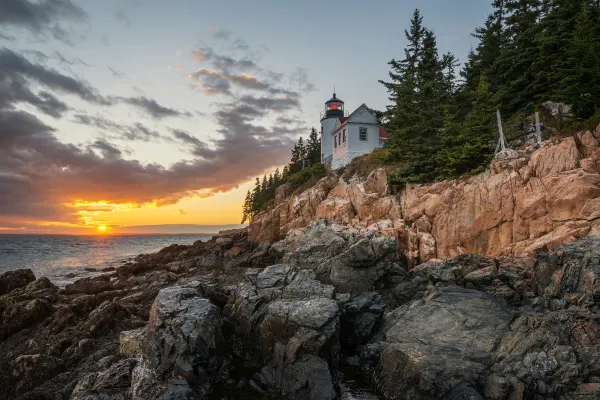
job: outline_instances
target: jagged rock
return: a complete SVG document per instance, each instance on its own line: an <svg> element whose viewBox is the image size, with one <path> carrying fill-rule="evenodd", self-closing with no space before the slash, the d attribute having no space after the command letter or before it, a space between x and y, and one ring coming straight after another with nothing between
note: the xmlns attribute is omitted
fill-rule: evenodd
<svg viewBox="0 0 600 400"><path fill-rule="evenodd" d="M128 400L130 397L131 374L138 360L129 358L119 361L106 370L101 372L87 374L79 380L70 397L71 400Z"/></svg>
<svg viewBox="0 0 600 400"><path fill-rule="evenodd" d="M314 271L318 280L324 283L332 285L339 291L357 294L366 291L370 291L392 285L403 278L404 274L397 251L396 238L382 236L377 232L372 232L361 238L353 234L345 234L341 231L336 233L337 226L325 224L321 221L316 221L298 236L275 244L271 247L287 247L283 256L283 260L296 269L308 269Z"/></svg>
<svg viewBox="0 0 600 400"><path fill-rule="evenodd" d="M282 391L292 398L309 398L329 400L336 398L330 367L325 359L336 359L339 349L339 309L337 303L333 300L320 298L303 301L295 300L290 301L278 300L269 304L263 321L260 326L260 337L262 352L272 360L261 370L260 379L263 384L272 390Z"/></svg>
<svg viewBox="0 0 600 400"><path fill-rule="evenodd" d="M96 294L102 292L113 290L113 286L108 275L102 275L97 277L85 278L77 280L71 284L67 285L64 290L64 294L75 294L79 293L88 294Z"/></svg>
<svg viewBox="0 0 600 400"><path fill-rule="evenodd" d="M58 358L41 354L36 354L32 355L22 355L15 358L11 365L11 369L10 374L16 382L15 389L16 393L22 393L41 384L49 378L64 370L64 361Z"/></svg>
<svg viewBox="0 0 600 400"><path fill-rule="evenodd" d="M31 282L35 281L35 276L32 270L28 269L20 269L6 272L0 275L0 296L11 292L12 290L20 288L25 286Z"/></svg>
<svg viewBox="0 0 600 400"><path fill-rule="evenodd" d="M486 392L530 398L537 396L556 398L567 395L591 378L597 380L600 372L600 343L597 324L590 319L590 315L575 311L563 311L546 315L523 315L512 324L510 332L506 333L502 339L495 354L495 361L492 368L496 375L486 383Z"/></svg>
<svg viewBox="0 0 600 400"><path fill-rule="evenodd" d="M388 298L387 303L387 309L392 310L400 306L413 300L421 299L427 290L429 285L429 279L417 275L409 280L400 283L393 289Z"/></svg>
<svg viewBox="0 0 600 400"><path fill-rule="evenodd" d="M29 328L50 316L54 311L50 303L43 299L37 299L15 303L6 306L0 305L0 341L5 339L11 335L23 329Z"/></svg>
<svg viewBox="0 0 600 400"><path fill-rule="evenodd" d="M302 355L290 362L287 361L285 352L279 344L275 349L274 361L262 370L258 376L258 380L264 387L271 388L275 388L279 391L294 399L331 400L336 399L336 394L330 370L326 361L316 356L308 354Z"/></svg>
<svg viewBox="0 0 600 400"><path fill-rule="evenodd" d="M366 343L372 336L383 315L385 304L380 294L376 293L363 293L343 305L340 320L340 328L343 333L340 337L341 343L346 346L357 346Z"/></svg>
<svg viewBox="0 0 600 400"><path fill-rule="evenodd" d="M144 357L148 360L149 367L155 370L160 378L170 372L184 379L201 394L206 392L222 366L224 342L221 330L221 323L220 310L206 299L201 298L198 290L188 287L174 286L161 290L152 306L146 336L142 348Z"/></svg>
<svg viewBox="0 0 600 400"><path fill-rule="evenodd" d="M485 376L495 348L501 337L508 329L512 314L505 302L484 293L453 286L440 289L430 294L420 302L410 307L405 305L386 315L382 343L371 347L376 353L362 353L365 363L375 363L380 378L383 392L390 398L411 398L415 399L442 398L454 390L452 397L461 398L474 391L481 377Z"/></svg>

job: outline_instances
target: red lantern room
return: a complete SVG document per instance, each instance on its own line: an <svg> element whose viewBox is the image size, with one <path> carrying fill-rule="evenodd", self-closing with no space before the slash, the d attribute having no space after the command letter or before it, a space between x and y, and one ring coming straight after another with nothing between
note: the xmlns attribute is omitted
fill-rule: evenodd
<svg viewBox="0 0 600 400"><path fill-rule="evenodd" d="M344 102L336 97L336 94L334 93L332 98L325 103L325 114L324 118L329 118L344 117Z"/></svg>

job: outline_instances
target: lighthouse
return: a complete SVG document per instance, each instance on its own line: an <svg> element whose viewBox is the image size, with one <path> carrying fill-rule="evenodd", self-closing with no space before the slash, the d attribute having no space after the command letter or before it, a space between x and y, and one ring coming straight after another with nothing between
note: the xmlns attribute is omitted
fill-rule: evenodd
<svg viewBox="0 0 600 400"><path fill-rule="evenodd" d="M332 98L325 103L325 109L321 114L321 162L325 165L331 165L333 154L333 142L331 134L336 127L337 121L344 122L344 102L336 97L335 91Z"/></svg>

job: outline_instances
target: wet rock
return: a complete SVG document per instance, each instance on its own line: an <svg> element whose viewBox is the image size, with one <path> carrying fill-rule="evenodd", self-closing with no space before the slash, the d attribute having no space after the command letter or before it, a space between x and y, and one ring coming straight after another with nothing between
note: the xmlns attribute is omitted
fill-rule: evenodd
<svg viewBox="0 0 600 400"><path fill-rule="evenodd" d="M373 359L377 360L377 368L381 381L382 390L389 398L442 398L449 392L463 388L471 388L477 385L481 377L485 376L495 348L501 337L508 329L512 314L505 302L487 294L459 287L446 287L432 293L411 307L404 305L386 316L383 331L383 343L371 348L376 351L370 355L364 351L361 353L367 363L373 363ZM380 353L378 361L376 353Z"/></svg>
<svg viewBox="0 0 600 400"><path fill-rule="evenodd" d="M387 300L387 309L392 310L402 305L411 301L421 299L427 290L430 283L428 279L424 277L416 275L416 276L397 285L391 292Z"/></svg>
<svg viewBox="0 0 600 400"><path fill-rule="evenodd" d="M383 315L385 304L380 294L376 293L364 293L354 298L343 305L340 320L340 336L341 344L347 346L357 346L365 343L371 338Z"/></svg>
<svg viewBox="0 0 600 400"><path fill-rule="evenodd" d="M123 359L104 371L87 374L79 380L70 397L71 400L102 400L106 399L117 400L126 400L130 398L129 392L130 390L132 372L137 362L136 359Z"/></svg>
<svg viewBox="0 0 600 400"><path fill-rule="evenodd" d="M0 296L11 292L12 290L20 288L25 286L31 282L35 281L35 276L32 270L28 269L20 269L6 272L0 275Z"/></svg>
<svg viewBox="0 0 600 400"><path fill-rule="evenodd" d="M323 359L313 355L307 354L302 355L290 362L286 360L285 352L280 346L276 346L273 362L263 369L259 375L260 383L264 386L282 392L289 398L298 399L331 400L336 399L336 394L331 373L327 362Z"/></svg>
<svg viewBox="0 0 600 400"><path fill-rule="evenodd" d="M146 338L143 343L143 355L148 361L148 366L155 371L159 377L164 377L171 372L176 376L186 380L198 393L203 394L209 389L211 383L216 377L223 363L223 356L224 340L222 336L220 310L208 300L200 297L200 293L195 289L187 287L173 286L160 291L151 309Z"/></svg>
<svg viewBox="0 0 600 400"><path fill-rule="evenodd" d="M0 308L1 313L0 320L0 340L4 340L11 335L23 329L30 328L36 324L44 320L52 314L54 310L51 304L47 301L43 299L32 299L34 300L24 301L8 305L5 307Z"/></svg>
<svg viewBox="0 0 600 400"><path fill-rule="evenodd" d="M21 393L40 385L51 377L64 370L64 364L62 360L58 358L41 354L35 354L33 355L22 355L15 358L11 365L11 373L12 377L16 382L14 386L16 393Z"/></svg>

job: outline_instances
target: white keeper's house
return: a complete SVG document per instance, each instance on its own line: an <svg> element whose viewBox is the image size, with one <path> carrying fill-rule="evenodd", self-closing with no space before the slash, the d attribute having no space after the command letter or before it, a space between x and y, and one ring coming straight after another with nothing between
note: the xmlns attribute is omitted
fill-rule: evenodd
<svg viewBox="0 0 600 400"><path fill-rule="evenodd" d="M338 169L348 164L355 157L372 152L376 148L382 147L390 135L385 131L384 127L378 124L375 112L367 107L364 103L351 113L344 112L344 102L336 97L335 92L332 98L325 103L325 109L321 114L321 160L323 164L330 165L333 170Z"/></svg>

